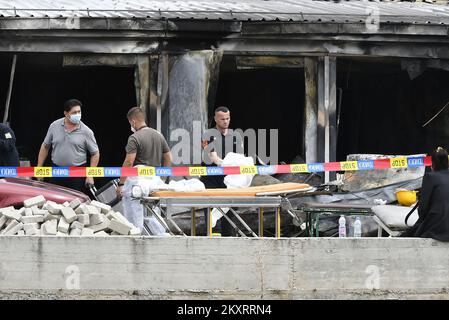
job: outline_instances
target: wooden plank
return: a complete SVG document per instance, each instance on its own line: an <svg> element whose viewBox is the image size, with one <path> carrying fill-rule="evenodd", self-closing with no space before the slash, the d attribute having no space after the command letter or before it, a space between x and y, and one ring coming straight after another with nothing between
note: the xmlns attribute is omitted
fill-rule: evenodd
<svg viewBox="0 0 449 320"><path fill-rule="evenodd" d="M236 56L236 62L237 68L244 67L270 67L293 68L300 68L304 67L304 58L300 57L293 57L271 56Z"/></svg>
<svg viewBox="0 0 449 320"><path fill-rule="evenodd" d="M72 66L111 66L115 67L119 66L124 67L134 67L137 63L137 59L138 59L136 55L114 54L105 55L79 54L64 54L63 59L63 67Z"/></svg>
<svg viewBox="0 0 449 320"><path fill-rule="evenodd" d="M206 196L256 196L256 194L266 192L280 192L278 193L286 192L294 190L299 191L310 188L309 184L291 183L283 183L277 184L263 186L251 187L236 189L227 189L223 188L211 189L207 189L202 191L186 192L167 191L167 190L155 192L152 193L152 196L157 197L183 197Z"/></svg>

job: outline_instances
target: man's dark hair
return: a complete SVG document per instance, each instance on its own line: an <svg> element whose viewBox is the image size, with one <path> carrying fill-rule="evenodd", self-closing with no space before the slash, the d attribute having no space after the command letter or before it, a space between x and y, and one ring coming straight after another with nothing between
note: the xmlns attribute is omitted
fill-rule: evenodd
<svg viewBox="0 0 449 320"><path fill-rule="evenodd" d="M437 147L433 152L431 156L432 160L432 169L435 171L439 171L448 169L448 153L444 148L440 147Z"/></svg>
<svg viewBox="0 0 449 320"><path fill-rule="evenodd" d="M219 106L221 107L217 107L215 110L215 114L219 112L223 112L226 113L230 111L227 107L223 106Z"/></svg>
<svg viewBox="0 0 449 320"><path fill-rule="evenodd" d="M128 119L136 119L141 121L145 121L145 114L143 110L139 107L133 107L128 111L127 116Z"/></svg>
<svg viewBox="0 0 449 320"><path fill-rule="evenodd" d="M79 100L75 99L71 99L64 102L64 111L69 112L73 107L78 106L82 107L82 103Z"/></svg>

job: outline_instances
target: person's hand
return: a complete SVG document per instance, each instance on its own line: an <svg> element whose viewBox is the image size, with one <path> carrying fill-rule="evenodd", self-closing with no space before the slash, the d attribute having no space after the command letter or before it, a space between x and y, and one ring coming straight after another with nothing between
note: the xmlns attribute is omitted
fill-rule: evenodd
<svg viewBox="0 0 449 320"><path fill-rule="evenodd" d="M86 187L91 187L89 186L94 185L94 181L93 177L86 177L85 184Z"/></svg>
<svg viewBox="0 0 449 320"><path fill-rule="evenodd" d="M118 186L116 189L116 194L117 198L121 199L123 196L123 186Z"/></svg>

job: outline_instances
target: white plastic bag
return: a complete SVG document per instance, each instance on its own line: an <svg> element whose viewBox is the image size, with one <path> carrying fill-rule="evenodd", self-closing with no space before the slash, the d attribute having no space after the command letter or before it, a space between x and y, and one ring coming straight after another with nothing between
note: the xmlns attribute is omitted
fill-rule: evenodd
<svg viewBox="0 0 449 320"><path fill-rule="evenodd" d="M125 182L123 189L123 193L128 196L132 196L132 187L137 185L141 188L143 196L148 196L152 191L163 190L167 189L168 186L163 182L159 176L151 176L147 177L141 176L137 176L135 177L128 177Z"/></svg>
<svg viewBox="0 0 449 320"><path fill-rule="evenodd" d="M406 228L405 222L405 218L415 205L409 207L405 206L391 205L376 205L371 208L372 212L386 225L391 228ZM415 224L419 217L417 208L410 216L408 222L408 226L412 226Z"/></svg>
<svg viewBox="0 0 449 320"><path fill-rule="evenodd" d="M217 208L213 208L211 212L212 218L212 227L215 227L218 220L222 218L223 216L223 215ZM222 208L220 209L224 211L223 212L227 214L227 213L229 210L229 208Z"/></svg>
<svg viewBox="0 0 449 320"><path fill-rule="evenodd" d="M235 174L231 175L227 175L224 179L224 183L227 187L229 189L241 188L250 186L254 175L248 174ZM246 157L242 154L240 154L229 152L223 160L222 166L250 166L254 165L254 159L251 157Z"/></svg>
<svg viewBox="0 0 449 320"><path fill-rule="evenodd" d="M168 187L168 188L177 192L188 192L205 190L206 189L204 183L199 180L199 179L194 178L192 179L185 179L177 181L173 180L169 182Z"/></svg>
<svg viewBox="0 0 449 320"><path fill-rule="evenodd" d="M232 189L248 187L250 186L254 175L246 174L243 175L239 174L233 175L228 175L224 178L224 182L228 189ZM254 159L251 157L246 157L242 154L240 154L229 152L223 160L222 166L250 166L254 165ZM222 218L223 214L216 208L213 208L212 213L212 226L215 227L218 220ZM226 213L229 211L229 208L220 208Z"/></svg>

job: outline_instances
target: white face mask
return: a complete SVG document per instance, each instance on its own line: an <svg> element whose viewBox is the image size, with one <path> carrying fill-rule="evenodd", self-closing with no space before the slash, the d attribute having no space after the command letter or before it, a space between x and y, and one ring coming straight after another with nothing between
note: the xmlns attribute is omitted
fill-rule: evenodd
<svg viewBox="0 0 449 320"><path fill-rule="evenodd" d="M135 133L136 131L136 129L132 126L130 127L132 132Z"/></svg>
<svg viewBox="0 0 449 320"><path fill-rule="evenodd" d="M69 117L69 121L74 124L79 124L81 119L81 113L76 113L78 114L71 114Z"/></svg>

